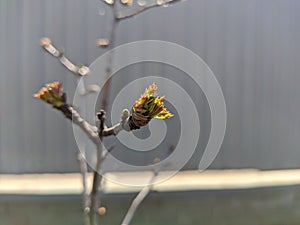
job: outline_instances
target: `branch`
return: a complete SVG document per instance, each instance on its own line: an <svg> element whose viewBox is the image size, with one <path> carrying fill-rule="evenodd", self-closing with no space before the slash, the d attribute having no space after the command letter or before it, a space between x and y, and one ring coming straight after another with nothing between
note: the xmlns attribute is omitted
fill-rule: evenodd
<svg viewBox="0 0 300 225"><path fill-rule="evenodd" d="M63 53L56 49L52 44L51 40L48 38L42 38L40 42L44 50L51 54L53 56L57 58L66 68L77 76L77 86L79 81L78 79L80 76L87 75L90 71L88 67L84 66L78 66L74 65L71 61L66 58ZM85 156L85 152L78 152L78 160L80 168L82 179L83 191L82 196L83 194L83 211L85 215L85 224L90 225L90 221L88 215L90 208L89 209L90 201L89 196L87 188L87 182L88 184L87 175L88 170L87 168L87 164L84 158ZM96 129L94 128L80 117L80 115L71 107L66 104L60 107L54 107L63 112L66 117L71 120L76 124L80 126L84 132L88 135L91 140L95 143L97 142L95 133ZM81 88L81 94L86 95L96 91L97 87L94 85L90 86L88 90L85 87L84 82ZM66 96L64 92L64 100L66 100Z"/></svg>
<svg viewBox="0 0 300 225"><path fill-rule="evenodd" d="M97 127L92 125L82 118L78 112L71 106L69 104L65 104L59 107L53 107L59 110L64 114L66 118L70 119L73 123L79 126L87 135L90 139L92 141L97 145L99 144L98 131Z"/></svg>
<svg viewBox="0 0 300 225"><path fill-rule="evenodd" d="M164 5L168 5L176 3L181 1L183 0L163 0L159 1L154 1L156 2L148 5L142 6L141 6L136 9L136 11L127 14L123 14L123 16L120 12L117 16L116 14L116 19L118 20L122 20L130 18L135 16L147 10L151 9L155 7L159 7Z"/></svg>
<svg viewBox="0 0 300 225"><path fill-rule="evenodd" d="M76 75L81 76L87 75L90 71L90 69L86 66L77 66L72 63L69 59L65 57L63 51L59 51L56 47L52 45L52 40L46 37L45 37L40 40L40 43L44 50L51 54L51 55L55 57L70 71Z"/></svg>
<svg viewBox="0 0 300 225"><path fill-rule="evenodd" d="M87 164L84 158L85 154L85 150L84 152L79 152L78 155L78 161L79 163L82 180L83 188L83 194L82 192L83 198L83 211L85 218L85 225L90 225L90 219L88 215L90 211L90 207L89 209L90 203L88 188L88 180L87 175L88 171Z"/></svg>
<svg viewBox="0 0 300 225"><path fill-rule="evenodd" d="M88 171L86 162L84 158L84 153L79 152L78 155L78 160L80 168L81 176L82 176L83 192L83 205L84 211L88 210L89 204L88 192L87 183L87 175Z"/></svg>
<svg viewBox="0 0 300 225"><path fill-rule="evenodd" d="M133 201L124 218L121 225L129 225L137 209L142 202L144 200L151 190L155 179L158 175L162 168L166 166L166 164L164 164L160 166L162 167L155 168L153 171L153 175L150 180L148 185L143 188L138 194ZM169 151L173 151L173 147L172 144L169 148ZM153 162L155 163L159 161L160 159L155 158Z"/></svg>
<svg viewBox="0 0 300 225"><path fill-rule="evenodd" d="M102 205L101 204L99 197L98 199L98 191L101 185L102 178L103 178L101 174L100 173L101 166L107 155L114 147L114 146L109 147L104 155L103 152L102 141L105 133L106 136L111 135L116 135L119 131L123 129L129 131L131 131L127 129L127 127L131 127L127 124L131 121L129 116L127 110L123 110L121 118L121 122L114 126L110 128L107 128L105 124L105 118L106 120L105 114L106 114L104 110L100 110L100 112L96 114L99 120L98 135L98 140L101 142L97 146L96 166L94 170L93 178L93 182L92 189L90 195L90 220L92 225L96 225L97 224L97 220L96 213L98 211L98 207Z"/></svg>
<svg viewBox="0 0 300 225"><path fill-rule="evenodd" d="M105 111L101 110L97 115L100 122L99 128L90 124L80 116L78 112L70 105L66 103L67 101L66 93L63 92L62 84L58 82L53 82L46 85L38 92L33 96L51 105L62 112L65 116L67 118L80 127L96 145L101 145L102 139L104 136L117 135L122 130L130 131L133 130L138 129L142 126L146 126L153 118L167 119L173 116L164 106L164 97L160 97L156 95L157 87L154 83L148 87L138 100L134 104L132 108L132 113L127 109L122 110L121 121L117 124L109 128L105 124Z"/></svg>
<svg viewBox="0 0 300 225"><path fill-rule="evenodd" d="M159 173L154 171L152 176L149 182L149 185L145 186L138 194L133 201L124 218L122 222L122 225L129 225L137 209L142 202L149 193L151 190L153 181L154 181L158 174Z"/></svg>
<svg viewBox="0 0 300 225"><path fill-rule="evenodd" d="M119 131L124 130L129 131L133 129L137 129L140 127L133 127L131 117L133 116L129 116L127 110L123 110L121 117L121 122L117 124L112 127L108 128L105 125L105 111L101 110L97 115L99 120L99 127L94 126L90 124L82 118L78 112L71 106L67 104L65 104L59 107L53 107L59 110L64 114L66 118L70 119L73 123L77 125L87 134L91 141L93 141L97 148L97 158L96 167L94 170L93 180L93 184L91 192L89 196L90 198L89 200L85 199L87 198L85 191L84 194L84 198L85 212L88 212L90 216L90 220L92 225L97 224L96 219L96 213L99 205L98 192L102 180L102 176L99 172L101 167L101 165L107 154L102 155L103 151L102 140L104 136L117 135ZM137 207L142 201L150 191L150 187L145 187L137 197L137 200L134 201L132 206L127 217L130 221ZM86 185L85 180L86 174L84 174L85 168L86 165L82 164L82 158L79 158L80 162L83 180L84 190L86 190ZM111 152L114 146L112 146L106 151ZM150 184L153 180L151 179ZM86 204L91 203L88 205Z"/></svg>
<svg viewBox="0 0 300 225"><path fill-rule="evenodd" d="M98 191L101 184L102 178L103 178L101 174L100 175L100 170L102 162L102 154L103 150L102 143L103 138L102 133L104 129L105 125L105 112L106 111L102 110L97 114L99 121L98 136L101 143L97 148L96 168L94 169L92 190L90 194L91 204L90 206L91 210L90 218L91 218L92 225L97 224L96 215L97 210L99 205L101 205L101 203L99 204L100 199L98 199Z"/></svg>
<svg viewBox="0 0 300 225"><path fill-rule="evenodd" d="M92 125L82 118L80 115L73 107L66 103L66 104L63 105L59 107L52 106L56 109L60 111L64 114L66 118L71 120L74 124L78 125L87 135L95 144L98 144L100 135L102 136L100 138L114 135L115 137L120 131L124 130L128 132L132 130L139 129L132 121L132 117L133 116L122 113L120 122L111 127L107 127L105 124L105 121L103 121L103 126L100 130L95 126ZM97 114L102 119L103 115ZM102 110L102 111L105 115L105 111Z"/></svg>
<svg viewBox="0 0 300 225"><path fill-rule="evenodd" d="M120 131L123 126L118 125L109 130L104 130L106 129L105 122L105 111L107 107L107 103L109 95L111 83L111 79L107 79L107 81L104 85L103 89L103 93L101 101L101 110L97 115L100 122L99 127L98 133L100 142L101 142L105 133L106 136L111 135L116 135ZM97 150L97 154L96 169L94 172L93 181L93 185L92 190L90 195L91 203L91 221L93 225L97 223L96 218L96 211L98 207L98 203L97 199L98 195L98 190L102 179L102 175L98 173L101 167L102 161L105 158L102 158L102 143ZM109 78L111 74L112 69L113 55L113 51L115 40L115 34L118 22L114 17L110 34L108 50L110 50L109 58L108 58L106 70L106 77L104 78ZM116 5L113 0L113 4L111 6L115 16L116 10ZM102 2L108 3L106 0Z"/></svg>
<svg viewBox="0 0 300 225"><path fill-rule="evenodd" d="M113 7L112 8L114 16L114 18L112 21L112 25L109 37L109 41L108 50L110 52L108 57L106 69L106 75L105 80L107 80L107 81L104 85L103 90L103 94L101 100L101 104L100 108L104 110L106 110L107 106L107 102L109 98L109 95L111 83L111 79L107 79L110 77L112 69L113 59L113 51L115 44L116 34L116 30L118 22L118 21L116 18L116 4L112 4L114 5L109 5Z"/></svg>
<svg viewBox="0 0 300 225"><path fill-rule="evenodd" d="M113 126L108 128L106 126L103 130L102 133L102 137L104 137L114 135L116 136L120 131L124 130L128 132L132 130L135 130L141 128L134 124L132 120L132 116L131 116L124 118L125 117L121 117L121 121Z"/></svg>
<svg viewBox="0 0 300 225"><path fill-rule="evenodd" d="M88 206L89 205L88 200L87 182L87 172L88 172L86 163L82 153L78 153L78 159L80 167L80 169L82 177L83 189L83 198L84 196L83 202L84 208L85 210Z"/></svg>

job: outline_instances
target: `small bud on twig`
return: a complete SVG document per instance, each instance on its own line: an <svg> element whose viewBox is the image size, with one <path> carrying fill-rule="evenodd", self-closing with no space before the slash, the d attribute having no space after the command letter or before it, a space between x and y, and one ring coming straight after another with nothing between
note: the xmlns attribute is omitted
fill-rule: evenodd
<svg viewBox="0 0 300 225"><path fill-rule="evenodd" d="M93 85L89 85L87 89L89 93L90 91L90 93L93 92L99 92L100 91L100 87L98 85L94 84Z"/></svg>
<svg viewBox="0 0 300 225"><path fill-rule="evenodd" d="M104 48L108 47L109 43L109 40L107 39L99 39L97 43L98 47Z"/></svg>
<svg viewBox="0 0 300 225"><path fill-rule="evenodd" d="M106 208L104 207L100 207L98 210L98 214L102 216L103 215L106 213Z"/></svg>
<svg viewBox="0 0 300 225"><path fill-rule="evenodd" d="M52 44L51 39L50 39L46 37L42 38L40 41L40 45L43 47L48 46Z"/></svg>
<svg viewBox="0 0 300 225"><path fill-rule="evenodd" d="M130 6L132 5L133 1L134 0L120 0L120 1L123 5Z"/></svg>
<svg viewBox="0 0 300 225"><path fill-rule="evenodd" d="M86 75L90 72L90 69L86 66L78 66L78 73L83 76Z"/></svg>

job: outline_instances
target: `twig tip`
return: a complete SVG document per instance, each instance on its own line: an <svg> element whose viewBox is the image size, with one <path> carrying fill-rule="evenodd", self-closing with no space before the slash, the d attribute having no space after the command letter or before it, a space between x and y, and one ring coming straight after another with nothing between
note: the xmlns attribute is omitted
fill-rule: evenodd
<svg viewBox="0 0 300 225"><path fill-rule="evenodd" d="M51 45L52 43L51 39L47 37L44 37L40 39L40 44L43 48L44 47Z"/></svg>

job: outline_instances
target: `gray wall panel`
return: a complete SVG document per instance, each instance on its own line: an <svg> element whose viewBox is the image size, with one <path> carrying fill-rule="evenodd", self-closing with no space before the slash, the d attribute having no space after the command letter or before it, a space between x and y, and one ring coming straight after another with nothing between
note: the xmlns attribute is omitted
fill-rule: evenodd
<svg viewBox="0 0 300 225"><path fill-rule="evenodd" d="M150 10L135 18L121 23L117 31L117 45L133 41L148 39L156 39L174 42L189 48L203 58L215 73L224 91L228 113L228 125L226 135L222 149L211 168L258 168L265 169L298 168L300 164L300 122L299 118L300 48L300 0L190 0L170 7ZM32 94L46 82L57 80L62 81L67 92L74 93L75 83L71 74L52 57L43 52L39 45L39 39L44 36L50 36L57 46L62 46L69 57L75 62L88 64L106 51L95 46L96 39L108 36L111 15L107 9L99 4L97 0L84 1L80 0L1 0L0 5L0 166L0 173L47 172L64 172L77 171L76 154L77 150L70 124L57 112L33 98ZM198 104L199 112L203 121L209 120L209 111L200 90L193 88L193 84L181 77L179 72L174 71L174 79L185 87ZM127 69L123 79L116 79L115 84L118 88L127 83L128 77L134 78L135 74L168 73L169 69L162 66L141 66ZM195 169L209 133L209 122L203 122L203 137L199 149L186 167ZM104 8L106 12L105 16L98 15Z"/></svg>

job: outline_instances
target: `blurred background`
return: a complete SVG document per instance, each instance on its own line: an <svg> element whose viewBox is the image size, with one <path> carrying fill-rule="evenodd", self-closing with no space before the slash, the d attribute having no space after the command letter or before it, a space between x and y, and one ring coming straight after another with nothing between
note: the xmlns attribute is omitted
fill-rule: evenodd
<svg viewBox="0 0 300 225"><path fill-rule="evenodd" d="M161 40L176 43L191 50L202 58L213 71L223 90L228 113L226 134L221 150L209 170L238 170L243 169L296 171L300 166L300 105L299 100L300 42L300 0L187 0L172 6L155 8L120 23L116 35L116 45L142 40ZM0 0L0 7L0 146L0 174L78 173L77 148L70 122L57 112L31 96L46 83L58 80L62 82L70 100L77 86L74 78L56 59L43 51L39 45L40 37L48 36L75 63L88 65L107 51L96 46L98 38L108 38L112 15L106 5L97 0L84 1L80 0ZM290 183L272 185L272 175L269 187L234 188L213 190L201 187L192 191L169 191L162 193L152 193L146 203L141 207L133 224L230 224L295 225L300 223L299 204L300 193L298 177L299 173L294 173ZM10 194L0 194L0 224L82 224L80 195L76 194L45 194L37 196L33 194ZM187 90L197 107L201 123L200 141L192 158L185 166L183 170L196 170L210 134L210 111L203 92L183 72L167 66L153 63L130 66L114 76L112 81L116 88L111 91L109 108L121 87L140 76L154 74L171 78ZM133 195L114 193L103 197L108 206L108 214L104 217L105 224L116 224L125 212ZM116 157L132 162L138 158L141 164L147 163L148 158L123 151L121 146L115 150ZM169 134L156 152L150 152L150 157L177 143L178 134L174 131ZM0 180L0 188L8 181L2 176ZM176 130L174 123L171 130Z"/></svg>

